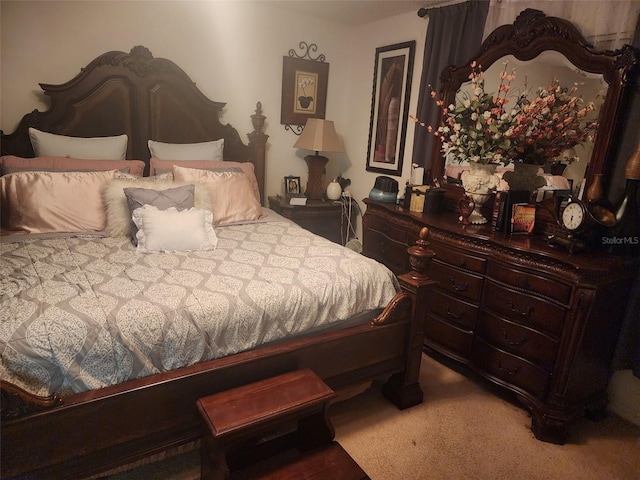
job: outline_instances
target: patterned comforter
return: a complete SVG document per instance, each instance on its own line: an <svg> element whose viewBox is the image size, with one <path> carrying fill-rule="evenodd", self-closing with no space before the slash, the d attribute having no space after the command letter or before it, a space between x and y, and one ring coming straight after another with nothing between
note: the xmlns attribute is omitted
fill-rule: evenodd
<svg viewBox="0 0 640 480"><path fill-rule="evenodd" d="M0 244L0 377L35 394L81 392L228 355L349 318L356 313L385 306L398 290L397 281L390 271L378 263L306 231L286 220L215 228L219 243L215 250L184 253L138 254L127 237L72 236L23 239Z"/></svg>

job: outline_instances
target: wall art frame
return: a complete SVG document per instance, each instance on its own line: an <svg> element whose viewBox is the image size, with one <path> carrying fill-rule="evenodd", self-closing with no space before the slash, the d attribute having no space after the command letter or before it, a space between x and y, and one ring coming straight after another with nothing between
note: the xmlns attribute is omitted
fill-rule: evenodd
<svg viewBox="0 0 640 480"><path fill-rule="evenodd" d="M409 41L377 48L375 56L371 111L366 170L401 177L406 135L416 41Z"/></svg>
<svg viewBox="0 0 640 480"><path fill-rule="evenodd" d="M281 106L281 124L285 125L286 130L294 126L304 126L308 118L325 118L328 85L329 63L325 62L325 56L321 54L314 58L309 53L318 49L314 43L310 45L305 42L300 42L299 48L303 50L303 55L298 55L293 49L289 50L289 55L283 57L282 97ZM303 127L293 130L297 134L301 133Z"/></svg>

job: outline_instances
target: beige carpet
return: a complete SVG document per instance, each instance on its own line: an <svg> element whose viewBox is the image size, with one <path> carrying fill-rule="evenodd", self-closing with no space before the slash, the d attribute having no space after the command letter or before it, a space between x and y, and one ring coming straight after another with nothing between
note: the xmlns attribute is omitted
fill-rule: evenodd
<svg viewBox="0 0 640 480"><path fill-rule="evenodd" d="M398 410L381 396L377 384L357 395L332 406L330 412L336 432L336 438L373 480L491 479L544 480L635 480L640 479L640 428L612 415L598 423L583 419L574 426L568 444L561 446L541 442L532 437L528 412L506 397L499 395L484 382L477 382L462 375L423 354L421 382L425 395L424 403L403 411ZM199 453L192 450L160 462L106 478L113 480L190 480L199 478Z"/></svg>

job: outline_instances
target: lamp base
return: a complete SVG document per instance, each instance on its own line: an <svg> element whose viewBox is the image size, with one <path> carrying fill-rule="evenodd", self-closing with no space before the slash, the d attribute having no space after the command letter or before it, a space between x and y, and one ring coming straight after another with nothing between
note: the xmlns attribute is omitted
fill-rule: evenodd
<svg viewBox="0 0 640 480"><path fill-rule="evenodd" d="M305 194L309 199L320 199L324 198L323 177L328 158L320 155L309 155L304 157L308 167L308 179L307 188Z"/></svg>

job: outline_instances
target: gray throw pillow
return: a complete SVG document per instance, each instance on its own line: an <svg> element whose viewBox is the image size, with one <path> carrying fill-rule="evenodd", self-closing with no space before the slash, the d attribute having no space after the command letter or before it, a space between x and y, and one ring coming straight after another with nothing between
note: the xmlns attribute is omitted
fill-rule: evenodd
<svg viewBox="0 0 640 480"><path fill-rule="evenodd" d="M154 206L160 210L166 210L174 206L179 211L189 209L194 207L195 193L195 184L190 184L183 186L161 190L157 190L141 188L124 188L124 193L127 199L130 214L133 215L134 210L145 205L150 205ZM135 223L131 219L131 235L133 243L137 246L137 233L138 229Z"/></svg>

